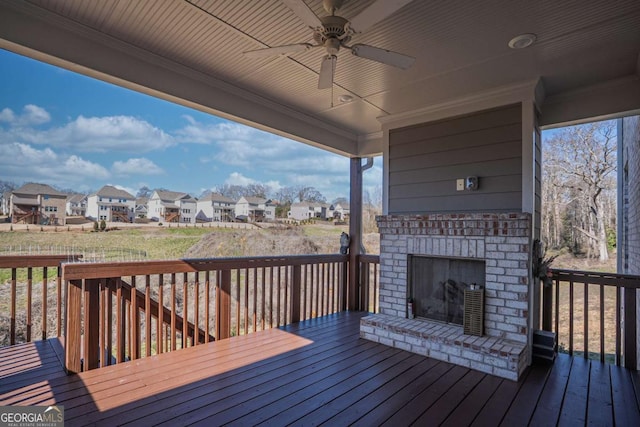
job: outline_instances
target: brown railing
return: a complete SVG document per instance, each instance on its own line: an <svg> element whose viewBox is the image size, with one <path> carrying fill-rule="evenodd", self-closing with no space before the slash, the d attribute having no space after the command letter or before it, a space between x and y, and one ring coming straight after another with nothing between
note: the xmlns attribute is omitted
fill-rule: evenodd
<svg viewBox="0 0 640 427"><path fill-rule="evenodd" d="M622 360L625 367L636 369L636 290L640 288L640 276L593 272L553 269L551 273L552 285L543 287L543 298L542 311L543 329L556 332L561 351L566 351L571 355L582 353L585 358L599 358L602 362L607 361L620 365Z"/></svg>
<svg viewBox="0 0 640 427"><path fill-rule="evenodd" d="M314 256L299 256L105 263L64 264L62 277L67 286L65 364L68 372L78 372L122 361L192 346L215 339L220 339L295 322L344 310L346 306L348 255L318 255Z"/></svg>
<svg viewBox="0 0 640 427"><path fill-rule="evenodd" d="M380 259L379 255L359 255L360 273L360 291L362 296L361 309L368 312L377 313L379 308L379 267Z"/></svg>
<svg viewBox="0 0 640 427"><path fill-rule="evenodd" d="M60 266L61 262L78 260L81 255L10 255L0 257L0 273L4 276L1 284L0 295L2 295L2 322L0 328L3 332L0 345L9 345L62 335L62 316L63 296L61 290ZM37 282L41 283L39 292L33 288L38 286Z"/></svg>

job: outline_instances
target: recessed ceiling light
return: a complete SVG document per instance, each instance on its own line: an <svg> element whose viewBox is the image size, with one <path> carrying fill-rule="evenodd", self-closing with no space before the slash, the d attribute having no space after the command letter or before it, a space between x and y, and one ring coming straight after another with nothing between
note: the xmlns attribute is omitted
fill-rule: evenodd
<svg viewBox="0 0 640 427"><path fill-rule="evenodd" d="M353 100L353 96L346 94L342 94L344 95L340 95L338 99L341 103L347 103L352 101Z"/></svg>
<svg viewBox="0 0 640 427"><path fill-rule="evenodd" d="M510 48L515 49L522 49L530 46L536 41L537 37L536 35L531 33L522 34L515 37L510 40L508 44Z"/></svg>

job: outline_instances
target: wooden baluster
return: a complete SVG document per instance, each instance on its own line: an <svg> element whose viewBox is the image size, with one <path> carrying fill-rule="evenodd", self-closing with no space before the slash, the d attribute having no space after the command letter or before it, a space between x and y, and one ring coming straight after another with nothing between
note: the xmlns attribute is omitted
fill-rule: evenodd
<svg viewBox="0 0 640 427"><path fill-rule="evenodd" d="M32 267L27 267L27 298L26 329L26 341L31 343L32 319Z"/></svg>
<svg viewBox="0 0 640 427"><path fill-rule="evenodd" d="M116 279L116 342L117 348L116 359L116 363L121 363L125 361L126 351L125 341L126 333L125 329L126 327L126 317L124 299L122 292L122 280L119 278Z"/></svg>
<svg viewBox="0 0 640 427"><path fill-rule="evenodd" d="M106 358L107 356L106 365L112 365L113 349L113 325L114 319L113 302L113 298L112 293L115 288L113 286L113 282L107 280L106 285L105 293L106 305L106 350Z"/></svg>
<svg viewBox="0 0 640 427"><path fill-rule="evenodd" d="M603 364L605 360L605 322L604 303L605 299L604 298L604 285L600 284L599 287L599 292L600 302L599 306L600 310L600 360Z"/></svg>
<svg viewBox="0 0 640 427"><path fill-rule="evenodd" d="M273 329L273 297L274 275L274 267L270 267L269 269L270 273L269 298L269 327Z"/></svg>
<svg viewBox="0 0 640 427"><path fill-rule="evenodd" d="M570 356L573 356L573 349L574 327L574 282L573 277L571 274L569 285L569 318L570 316L569 323L569 352Z"/></svg>
<svg viewBox="0 0 640 427"><path fill-rule="evenodd" d="M240 269L236 269L236 299L236 335L240 335L241 327L240 329L241 323L241 286Z"/></svg>
<svg viewBox="0 0 640 427"><path fill-rule="evenodd" d="M307 308L308 304L307 302L309 298L309 292L307 270L307 264L301 266L302 270L301 274L302 276L302 280L301 287L304 291L304 297L302 298L302 302L301 319L306 319L310 318L307 312Z"/></svg>
<svg viewBox="0 0 640 427"><path fill-rule="evenodd" d="M183 323L182 338L182 347L183 349L188 347L188 339L189 335L188 326L188 273L184 272L183 275L183 318L182 325Z"/></svg>
<svg viewBox="0 0 640 427"><path fill-rule="evenodd" d="M163 287L163 274L159 274L158 293L158 303L157 326L156 325L157 336L156 345L157 349L157 353L160 354L164 352L164 342L163 333L165 329L164 326L164 310Z"/></svg>
<svg viewBox="0 0 640 427"><path fill-rule="evenodd" d="M176 286L175 273L172 273L171 276L171 351L176 351L176 338L177 340L176 333Z"/></svg>
<svg viewBox="0 0 640 427"><path fill-rule="evenodd" d="M129 336L130 350L130 356L131 360L137 360L140 356L140 319L137 299L136 276L131 276L131 287L129 327L128 332Z"/></svg>
<svg viewBox="0 0 640 427"><path fill-rule="evenodd" d="M193 345L198 345L200 339L199 316L199 291L200 293L199 284L199 272L195 272L194 292L194 318L193 323L194 327L193 338Z"/></svg>
<svg viewBox="0 0 640 427"><path fill-rule="evenodd" d="M257 317L258 313L257 304L258 284L257 279L258 272L257 268L255 268L251 270L253 275L253 312L252 310L253 316L253 332L257 332Z"/></svg>
<svg viewBox="0 0 640 427"><path fill-rule="evenodd" d="M616 288L615 297L616 311L616 315L615 338L616 354L615 359L618 366L621 364L621 333L620 335L621 327L621 303L620 298L624 288Z"/></svg>
<svg viewBox="0 0 640 427"><path fill-rule="evenodd" d="M84 306L85 310L84 317L84 341L85 345L84 360L84 371L99 368L100 352L100 286L99 279L86 279L84 282Z"/></svg>
<svg viewBox="0 0 640 427"><path fill-rule="evenodd" d="M340 263L340 280L338 285L339 287L339 305L341 311L346 311L347 307L347 303L348 279L349 275L348 268L348 262L344 262Z"/></svg>
<svg viewBox="0 0 640 427"><path fill-rule="evenodd" d="M637 370L637 349L636 345L637 341L636 330L637 332L636 315L636 289L629 287L623 287L624 297L624 367L630 369Z"/></svg>
<svg viewBox="0 0 640 427"><path fill-rule="evenodd" d="M43 266L42 291L42 309L41 307L42 315L41 325L42 335L42 340L47 340L47 320L48 306L47 302L48 294L47 290L48 272L48 268Z"/></svg>
<svg viewBox="0 0 640 427"><path fill-rule="evenodd" d="M224 339L230 337L231 329L231 271L227 269L220 271L220 280L219 285L216 290L216 340Z"/></svg>
<svg viewBox="0 0 640 427"><path fill-rule="evenodd" d="M284 300L283 299L284 314L283 312L284 320L283 318L284 325L288 325L288 320L290 317L290 311L288 310L289 304L289 289L290 283L291 267L289 266L284 269L285 275Z"/></svg>
<svg viewBox="0 0 640 427"><path fill-rule="evenodd" d="M248 333L249 311L249 288L248 273L248 269L244 269L244 333L246 334Z"/></svg>
<svg viewBox="0 0 640 427"><path fill-rule="evenodd" d="M56 287L56 291L57 295L56 302L57 326L56 324L57 335L59 338L62 334L62 277L61 279L62 270L60 266L57 269Z"/></svg>
<svg viewBox="0 0 640 427"><path fill-rule="evenodd" d="M210 318L209 320L210 312L210 271L207 270L205 273L205 301L204 305L205 313L204 312L205 320L205 333L204 340L205 338L205 343L209 343L210 339L209 340L210 334Z"/></svg>
<svg viewBox="0 0 640 427"><path fill-rule="evenodd" d="M262 296L261 303L262 301L261 308L262 313L261 322L261 329L263 330L265 329L266 311L265 313L266 307L266 271L265 267L262 267L261 272L261 281L262 285L261 286Z"/></svg>
<svg viewBox="0 0 640 427"><path fill-rule="evenodd" d="M301 265L297 264L292 267L292 281L291 304L291 321L292 323L300 321L301 294L302 274L302 270Z"/></svg>
<svg viewBox="0 0 640 427"><path fill-rule="evenodd" d="M305 265L305 278L306 286L309 290L309 318L314 318L314 296L315 294L314 289L314 285L312 277L312 269L310 265Z"/></svg>
<svg viewBox="0 0 640 427"><path fill-rule="evenodd" d="M588 360L588 354L589 348L588 344L589 314L589 308L588 299L589 291L588 286L588 282L585 278L584 284L583 301L583 309L584 319L583 323L584 345L584 358Z"/></svg>
<svg viewBox="0 0 640 427"><path fill-rule="evenodd" d="M65 317L66 321L65 332L65 369L68 374L77 373L81 372L81 335L82 321L81 317L82 301L82 281L78 280L66 282L67 289L66 296L65 309L66 313Z"/></svg>
<svg viewBox="0 0 640 427"><path fill-rule="evenodd" d="M276 327L280 326L281 325L280 321L281 309L281 271L282 267L277 267L277 281L276 279L277 287L277 295L276 302L277 300L277 305L276 310L277 308L276 323Z"/></svg>
<svg viewBox="0 0 640 427"><path fill-rule="evenodd" d="M105 279L100 279L99 282L99 345L100 352L99 361L99 367L103 367L107 365L106 358L106 326L108 322L108 314L106 308L106 300L107 296L105 286Z"/></svg>
<svg viewBox="0 0 640 427"><path fill-rule="evenodd" d="M145 348L145 353L146 357L151 356L151 345L152 341L151 326L152 321L151 318L151 290L150 286L151 280L150 275L146 275L145 278Z"/></svg>

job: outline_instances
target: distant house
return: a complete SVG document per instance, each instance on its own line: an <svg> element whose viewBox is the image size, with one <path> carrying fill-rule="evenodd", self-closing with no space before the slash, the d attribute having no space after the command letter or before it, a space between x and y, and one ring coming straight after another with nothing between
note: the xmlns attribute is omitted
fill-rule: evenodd
<svg viewBox="0 0 640 427"><path fill-rule="evenodd" d="M195 223L197 211L197 203L196 199L186 193L161 190L155 190L149 199L148 204L148 213L149 217L155 220L167 222L182 223Z"/></svg>
<svg viewBox="0 0 640 427"><path fill-rule="evenodd" d="M267 200L260 197L251 197L247 196L245 197L241 197L236 204L235 209L236 218L246 218L250 221L254 221L256 222L263 221L266 217ZM275 217L275 208L274 210L274 219Z"/></svg>
<svg viewBox="0 0 640 427"><path fill-rule="evenodd" d="M69 196L68 197L66 203L66 212L67 216L86 216L87 204L87 195L81 194L74 194Z"/></svg>
<svg viewBox="0 0 640 427"><path fill-rule="evenodd" d="M350 213L350 208L349 204L343 203L345 204L339 203L337 203L333 212L333 218L339 220L344 221L348 220Z"/></svg>
<svg viewBox="0 0 640 427"><path fill-rule="evenodd" d="M1 194L0 195L1 199L0 200L0 214L5 215L10 215L10 207L11 191L6 191Z"/></svg>
<svg viewBox="0 0 640 427"><path fill-rule="evenodd" d="M145 197L138 197L135 201L135 218L147 218L148 214L148 204L149 198Z"/></svg>
<svg viewBox="0 0 640 427"><path fill-rule="evenodd" d="M197 211L196 220L204 222L218 221L227 222L234 220L234 215L236 202L232 199L216 193L210 193L197 201Z"/></svg>
<svg viewBox="0 0 640 427"><path fill-rule="evenodd" d="M29 183L11 192L10 203L10 213L12 223L51 225L64 225L66 220L66 206L67 194L61 192L45 184Z"/></svg>
<svg viewBox="0 0 640 427"><path fill-rule="evenodd" d="M271 199L270 199L266 201L265 206L265 219L269 221L274 221L276 218L276 209L279 204L278 202Z"/></svg>
<svg viewBox="0 0 640 427"><path fill-rule="evenodd" d="M126 191L122 190L110 185L106 185L96 192L87 197L87 211L86 216L93 220L103 220L109 222L133 222L135 206L135 197Z"/></svg>
<svg viewBox="0 0 640 427"><path fill-rule="evenodd" d="M325 203L307 202L292 203L289 213L288 211L288 218L300 221L312 218L327 219L332 218L333 214L333 206Z"/></svg>

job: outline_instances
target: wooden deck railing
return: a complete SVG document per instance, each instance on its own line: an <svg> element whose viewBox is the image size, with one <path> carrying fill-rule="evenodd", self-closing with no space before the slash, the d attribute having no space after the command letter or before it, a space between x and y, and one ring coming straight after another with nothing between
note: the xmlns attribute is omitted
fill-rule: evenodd
<svg viewBox="0 0 640 427"><path fill-rule="evenodd" d="M3 318L8 314L8 325L3 325L2 329L8 326L8 337L2 341L0 345L9 345L41 339L46 339L51 336L62 336L62 313L63 299L60 272L60 263L68 261L76 261L82 257L78 255L30 255L6 255L0 256L0 272L6 272L7 280L0 284L1 289ZM34 281L41 282L40 295L34 295ZM33 315L34 311L40 314L37 318ZM34 325L38 330L33 333ZM54 308L50 307L49 303L54 304Z"/></svg>
<svg viewBox="0 0 640 427"><path fill-rule="evenodd" d="M362 297L361 300L361 309L368 312L377 313L379 308L379 267L380 259L379 255L359 255L360 273L360 289Z"/></svg>
<svg viewBox="0 0 640 427"><path fill-rule="evenodd" d="M348 257L343 255L318 255L313 256L264 257L227 259L200 259L164 261L64 264L62 271L62 277L67 287L65 364L68 372L79 372L108 364L192 346L214 339L221 339L345 310L346 301Z"/></svg>
<svg viewBox="0 0 640 427"><path fill-rule="evenodd" d="M593 272L553 269L551 273L552 285L543 288L542 318L543 322L543 329L556 332L559 345L572 355L576 352L583 353L584 357L597 357L602 361L608 360L620 365L622 360L625 367L636 369L636 290L640 288L640 276Z"/></svg>

